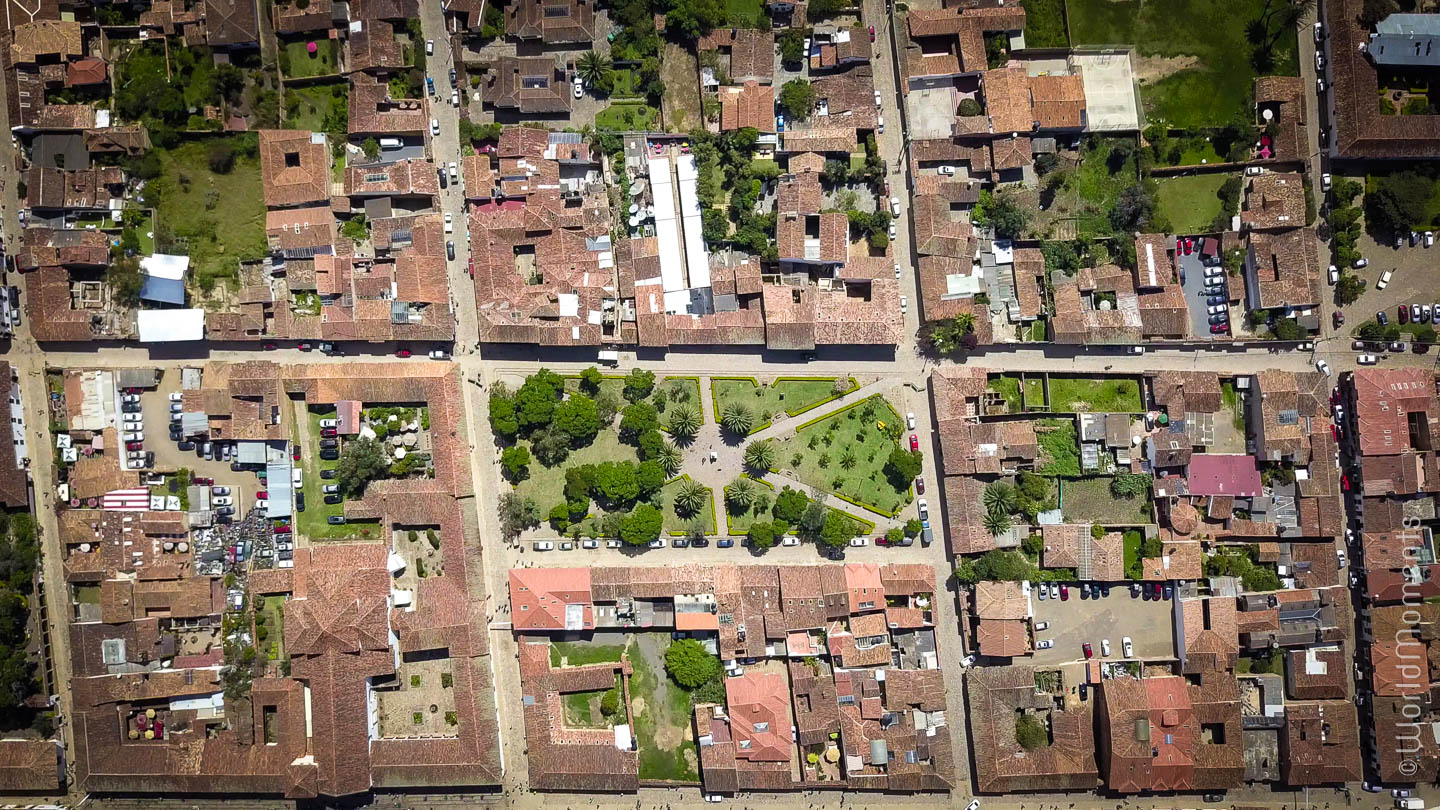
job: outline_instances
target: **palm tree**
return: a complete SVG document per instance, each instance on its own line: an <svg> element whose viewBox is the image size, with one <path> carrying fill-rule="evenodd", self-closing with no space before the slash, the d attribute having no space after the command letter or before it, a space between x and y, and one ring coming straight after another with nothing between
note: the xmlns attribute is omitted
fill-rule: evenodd
<svg viewBox="0 0 1440 810"><path fill-rule="evenodd" d="M733 402L726 405L721 416L721 426L730 432L739 435L747 435L751 430L754 424L754 414L748 405L738 402Z"/></svg>
<svg viewBox="0 0 1440 810"><path fill-rule="evenodd" d="M606 76L612 72L613 66L610 57L591 50L581 55L577 61L576 68L578 74L587 86L594 87Z"/></svg>
<svg viewBox="0 0 1440 810"><path fill-rule="evenodd" d="M856 464L857 460L853 452L847 449L842 455L839 463L842 468L846 470L852 469Z"/></svg>
<svg viewBox="0 0 1440 810"><path fill-rule="evenodd" d="M682 464L682 458L681 451L673 444L665 441L655 459L661 466L667 477L672 477L678 473Z"/></svg>
<svg viewBox="0 0 1440 810"><path fill-rule="evenodd" d="M687 442L693 439L698 433L700 425L700 417L693 408L686 406L675 408L671 413L668 426L670 432L678 441Z"/></svg>
<svg viewBox="0 0 1440 810"><path fill-rule="evenodd" d="M1000 514L993 512L988 512L983 519L983 524L986 530L993 536L997 536L1009 530L1011 526L1010 517L1005 514Z"/></svg>
<svg viewBox="0 0 1440 810"><path fill-rule="evenodd" d="M732 514L740 514L747 510L754 502L756 493L754 485L749 478L738 477L726 490L726 501L731 510Z"/></svg>
<svg viewBox="0 0 1440 810"><path fill-rule="evenodd" d="M749 443L745 449L744 460L745 466L754 471L762 472L770 470L776 464L776 453L774 445L768 440L762 440Z"/></svg>
<svg viewBox="0 0 1440 810"><path fill-rule="evenodd" d="M700 513L710 496L709 489L697 482L691 481L685 481L678 489L674 502L676 511L682 516L694 516Z"/></svg>
<svg viewBox="0 0 1440 810"><path fill-rule="evenodd" d="M987 486L983 492L982 501L988 513L1008 515L1014 512L1016 507L1016 498L1014 489L1009 484L997 481Z"/></svg>

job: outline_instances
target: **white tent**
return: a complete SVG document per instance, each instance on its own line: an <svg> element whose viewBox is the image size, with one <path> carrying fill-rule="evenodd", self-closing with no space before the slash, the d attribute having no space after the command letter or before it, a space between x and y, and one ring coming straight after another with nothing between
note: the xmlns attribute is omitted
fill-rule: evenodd
<svg viewBox="0 0 1440 810"><path fill-rule="evenodd" d="M201 309L171 309L169 310L141 310L137 312L137 322L141 343L160 342L195 341L204 339L205 310Z"/></svg>

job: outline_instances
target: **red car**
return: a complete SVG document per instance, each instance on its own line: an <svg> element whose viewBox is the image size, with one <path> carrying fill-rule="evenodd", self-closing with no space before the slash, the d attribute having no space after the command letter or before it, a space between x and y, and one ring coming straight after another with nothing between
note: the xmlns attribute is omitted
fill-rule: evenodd
<svg viewBox="0 0 1440 810"><path fill-rule="evenodd" d="M1339 431L1338 426L1332 424L1331 427L1332 437L1337 443L1340 439L1340 435Z"/></svg>
<svg viewBox="0 0 1440 810"><path fill-rule="evenodd" d="M875 545L880 546L884 546L888 545L887 539L883 536L875 536L874 541Z"/></svg>
<svg viewBox="0 0 1440 810"><path fill-rule="evenodd" d="M468 273L473 280L474 276L474 271L473 258L471 258L468 263Z"/></svg>
<svg viewBox="0 0 1440 810"><path fill-rule="evenodd" d="M201 486L212 486L214 483L213 479L208 477L193 477L193 484Z"/></svg>
<svg viewBox="0 0 1440 810"><path fill-rule="evenodd" d="M263 345L264 350L274 350L278 347L273 343L267 343Z"/></svg>
<svg viewBox="0 0 1440 810"><path fill-rule="evenodd" d="M396 357L401 358L407 358L411 356L411 352L406 349L399 349L395 354Z"/></svg>
<svg viewBox="0 0 1440 810"><path fill-rule="evenodd" d="M1183 254L1188 256L1192 254L1194 244L1193 239L1187 238L1183 240Z"/></svg>
<svg viewBox="0 0 1440 810"><path fill-rule="evenodd" d="M286 523L285 525L279 525L274 528L274 532L277 534L288 534L292 532L292 527Z"/></svg>
<svg viewBox="0 0 1440 810"><path fill-rule="evenodd" d="M924 494L925 490L925 484L923 476L915 478L916 491L920 494Z"/></svg>
<svg viewBox="0 0 1440 810"><path fill-rule="evenodd" d="M1211 334L1223 334L1228 332L1229 330L1228 324L1215 324L1210 327Z"/></svg>
<svg viewBox="0 0 1440 810"><path fill-rule="evenodd" d="M873 25L869 27L869 33L871 43L875 42L876 36L875 28Z"/></svg>
<svg viewBox="0 0 1440 810"><path fill-rule="evenodd" d="M1091 644L1088 642L1084 643L1082 648L1083 650L1084 656L1087 660L1093 658L1093 650Z"/></svg>
<svg viewBox="0 0 1440 810"><path fill-rule="evenodd" d="M1345 317L1341 311L1335 310L1332 315L1333 328L1338 328L1345 323Z"/></svg>
<svg viewBox="0 0 1440 810"><path fill-rule="evenodd" d="M1064 584L1059 585L1060 599L1063 601L1068 601L1068 592L1069 594L1068 586Z"/></svg>
<svg viewBox="0 0 1440 810"><path fill-rule="evenodd" d="M126 449L130 451L137 451L143 449L143 442L137 441L126 442Z"/></svg>
<svg viewBox="0 0 1440 810"><path fill-rule="evenodd" d="M338 436L338 431L334 428L323 428L321 431L321 436L324 438L332 438Z"/></svg>
<svg viewBox="0 0 1440 810"><path fill-rule="evenodd" d="M1342 475L1341 484L1342 482L1342 489L1347 492L1351 489L1350 483L1348 475Z"/></svg>
<svg viewBox="0 0 1440 810"><path fill-rule="evenodd" d="M1402 324L1406 324L1409 320L1409 308L1403 304L1397 307L1399 323Z"/></svg>
<svg viewBox="0 0 1440 810"><path fill-rule="evenodd" d="M262 490L257 492L256 497L262 500L268 499L268 491Z"/></svg>
<svg viewBox="0 0 1440 810"><path fill-rule="evenodd" d="M292 461L299 461L301 457L300 448L296 445L292 447Z"/></svg>
<svg viewBox="0 0 1440 810"><path fill-rule="evenodd" d="M300 343L297 348L302 352L306 352L311 351L312 347L311 343Z"/></svg>
<svg viewBox="0 0 1440 810"><path fill-rule="evenodd" d="M918 439L916 434L911 434L909 438L911 451L914 451L918 450Z"/></svg>

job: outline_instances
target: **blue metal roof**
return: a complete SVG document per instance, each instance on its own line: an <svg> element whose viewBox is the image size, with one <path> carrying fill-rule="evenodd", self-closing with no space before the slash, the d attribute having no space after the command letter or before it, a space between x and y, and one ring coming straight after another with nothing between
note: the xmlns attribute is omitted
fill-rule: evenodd
<svg viewBox="0 0 1440 810"><path fill-rule="evenodd" d="M143 300L178 305L185 305L185 289L182 281L174 279L168 279L151 276L144 276L139 297Z"/></svg>

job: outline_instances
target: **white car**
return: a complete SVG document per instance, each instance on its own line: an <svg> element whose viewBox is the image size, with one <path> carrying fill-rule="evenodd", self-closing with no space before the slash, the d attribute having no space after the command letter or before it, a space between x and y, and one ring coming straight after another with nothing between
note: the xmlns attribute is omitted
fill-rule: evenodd
<svg viewBox="0 0 1440 810"><path fill-rule="evenodd" d="M891 240L897 238L898 232L896 223L892 220L889 225L888 234Z"/></svg>
<svg viewBox="0 0 1440 810"><path fill-rule="evenodd" d="M978 799L973 799L967 806L965 810L979 810L980 806L980 803Z"/></svg>
<svg viewBox="0 0 1440 810"><path fill-rule="evenodd" d="M1049 649L1054 647L1054 641L1051 639L1037 641L1036 648L1037 650L1044 649Z"/></svg>
<svg viewBox="0 0 1440 810"><path fill-rule="evenodd" d="M430 122L430 127L432 136L439 136L439 126L438 119L432 118Z"/></svg>
<svg viewBox="0 0 1440 810"><path fill-rule="evenodd" d="M868 545L868 538L863 536L851 538L849 545L853 547L862 547Z"/></svg>
<svg viewBox="0 0 1440 810"><path fill-rule="evenodd" d="M896 280L901 278L901 267L897 262L894 266L894 272Z"/></svg>
<svg viewBox="0 0 1440 810"><path fill-rule="evenodd" d="M584 86L582 81L577 75L573 82L573 94L574 98L579 99L583 97L584 93Z"/></svg>
<svg viewBox="0 0 1440 810"><path fill-rule="evenodd" d="M1385 270L1381 275L1376 286L1377 289L1384 289L1392 279L1393 275L1393 270Z"/></svg>
<svg viewBox="0 0 1440 810"><path fill-rule="evenodd" d="M1131 637L1125 635L1122 639L1122 652L1124 657L1128 659L1134 657L1133 643Z"/></svg>
<svg viewBox="0 0 1440 810"><path fill-rule="evenodd" d="M945 165L938 168L938 173L941 175L950 176L956 174L956 166Z"/></svg>
<svg viewBox="0 0 1440 810"><path fill-rule="evenodd" d="M916 418L914 412L907 412L906 416L907 428L911 430L915 429L916 422Z"/></svg>
<svg viewBox="0 0 1440 810"><path fill-rule="evenodd" d="M319 427L324 428L338 428L339 424L338 419L334 418L327 418L319 420Z"/></svg>
<svg viewBox="0 0 1440 810"><path fill-rule="evenodd" d="M599 548L599 542L595 539L586 539L581 542L581 548L589 550L594 550Z"/></svg>
<svg viewBox="0 0 1440 810"><path fill-rule="evenodd" d="M1048 621L1043 621L1035 623L1034 628L1035 631L1043 631L1049 628L1050 625ZM1041 592L1044 593L1046 589L1042 586L1037 589Z"/></svg>
<svg viewBox="0 0 1440 810"><path fill-rule="evenodd" d="M924 497L917 500L918 509L918 513L921 520L928 520L928 502Z"/></svg>
<svg viewBox="0 0 1440 810"><path fill-rule="evenodd" d="M782 539L781 546L798 546L800 542L798 537L793 535L785 535Z"/></svg>
<svg viewBox="0 0 1440 810"><path fill-rule="evenodd" d="M1050 600L1059 600L1059 591L1058 584L1052 582L1048 588Z"/></svg>
<svg viewBox="0 0 1440 810"><path fill-rule="evenodd" d="M231 506L234 502L232 497L226 496L220 496L212 498L213 505L220 506Z"/></svg>
<svg viewBox="0 0 1440 810"><path fill-rule="evenodd" d="M908 311L908 299L906 295L900 295L900 307L903 315Z"/></svg>
<svg viewBox="0 0 1440 810"><path fill-rule="evenodd" d="M1323 37L1323 25L1320 21L1313 24L1313 36L1316 43L1322 42Z"/></svg>
<svg viewBox="0 0 1440 810"><path fill-rule="evenodd" d="M1102 640L1101 647L1102 657L1108 657L1111 653L1111 647L1108 638Z"/></svg>
<svg viewBox="0 0 1440 810"><path fill-rule="evenodd" d="M460 107L458 90L452 90L451 101L452 106L456 107Z"/></svg>
<svg viewBox="0 0 1440 810"><path fill-rule="evenodd" d="M1357 356L1356 362L1361 365L1374 365L1378 363L1378 359L1376 355L1370 354L1362 354Z"/></svg>
<svg viewBox="0 0 1440 810"><path fill-rule="evenodd" d="M1263 167L1255 166L1251 166L1246 169L1246 174L1253 176L1262 174L1264 170Z"/></svg>
<svg viewBox="0 0 1440 810"><path fill-rule="evenodd" d="M892 216L898 217L900 214L900 202L898 197L892 196L890 199L890 208Z"/></svg>
<svg viewBox="0 0 1440 810"><path fill-rule="evenodd" d="M213 495L221 496L230 495L230 488L226 486L212 486L211 489Z"/></svg>
<svg viewBox="0 0 1440 810"><path fill-rule="evenodd" d="M451 161L448 165L448 173L451 181L453 182L458 181L458 165L456 161Z"/></svg>
<svg viewBox="0 0 1440 810"><path fill-rule="evenodd" d="M1216 304L1214 305L1209 305L1208 310L1209 314L1214 315L1220 314L1228 312L1228 306L1221 304Z"/></svg>
<svg viewBox="0 0 1440 810"><path fill-rule="evenodd" d="M426 55L434 55L434 43L433 39L426 39Z"/></svg>
<svg viewBox="0 0 1440 810"><path fill-rule="evenodd" d="M441 349L436 349L429 352L429 358L433 360L445 360L450 358L449 353Z"/></svg>
<svg viewBox="0 0 1440 810"><path fill-rule="evenodd" d="M610 548L617 549L622 547L622 541L615 539L610 539L605 541L605 547Z"/></svg>
<svg viewBox="0 0 1440 810"><path fill-rule="evenodd" d="M444 233L453 233L454 228L453 219L453 214L447 211L444 215Z"/></svg>
<svg viewBox="0 0 1440 810"><path fill-rule="evenodd" d="M1334 265L1330 265L1328 269L1328 276L1329 284L1333 286L1338 283L1340 275L1338 268Z"/></svg>
<svg viewBox="0 0 1440 810"><path fill-rule="evenodd" d="M169 396L169 402L181 402L183 398L183 394L180 392L172 392Z"/></svg>
<svg viewBox="0 0 1440 810"><path fill-rule="evenodd" d="M882 96L879 90L875 90L874 93L875 105L878 110L882 107Z"/></svg>
<svg viewBox="0 0 1440 810"><path fill-rule="evenodd" d="M1315 55L1315 63L1317 72L1322 71L1324 67L1324 57L1318 50Z"/></svg>
<svg viewBox="0 0 1440 810"><path fill-rule="evenodd" d="M883 116L877 116L877 134L884 134L884 125Z"/></svg>
<svg viewBox="0 0 1440 810"><path fill-rule="evenodd" d="M1315 360L1315 368L1327 377L1331 376L1331 369L1327 362L1323 360Z"/></svg>
<svg viewBox="0 0 1440 810"><path fill-rule="evenodd" d="M555 548L554 543L550 541L535 541L532 545L533 550L538 552L549 551Z"/></svg>
<svg viewBox="0 0 1440 810"><path fill-rule="evenodd" d="M254 509L268 509L268 501L264 499L257 498L255 502Z"/></svg>
<svg viewBox="0 0 1440 810"><path fill-rule="evenodd" d="M660 549L665 548L665 543L663 539L657 539L652 541L648 544L648 548L655 549Z"/></svg>
<svg viewBox="0 0 1440 810"><path fill-rule="evenodd" d="M1205 277L1209 278L1222 276L1224 272L1223 268L1219 267L1215 267L1206 267L1204 273Z"/></svg>
<svg viewBox="0 0 1440 810"><path fill-rule="evenodd" d="M1327 192L1331 189L1332 183L1332 176L1328 173L1322 173L1322 190Z"/></svg>
<svg viewBox="0 0 1440 810"><path fill-rule="evenodd" d="M1368 259L1362 257L1357 259L1352 263L1352 267L1356 269L1360 269L1368 266Z"/></svg>
<svg viewBox="0 0 1440 810"><path fill-rule="evenodd" d="M143 415L139 413L124 413L122 416L125 423L138 423L143 421Z"/></svg>
<svg viewBox="0 0 1440 810"><path fill-rule="evenodd" d="M1326 84L1324 78L1317 78L1317 92L1323 94L1326 89Z"/></svg>
<svg viewBox="0 0 1440 810"><path fill-rule="evenodd" d="M136 403L140 402L140 396L137 394L126 394L122 396L122 403Z"/></svg>
<svg viewBox="0 0 1440 810"><path fill-rule="evenodd" d="M1423 234L1423 243L1426 248L1433 246L1434 242L1434 231L1425 231Z"/></svg>

